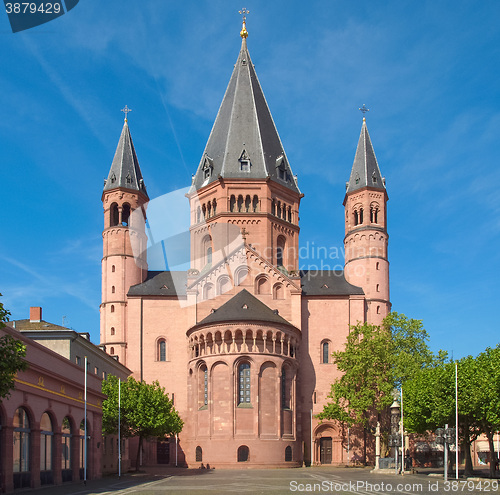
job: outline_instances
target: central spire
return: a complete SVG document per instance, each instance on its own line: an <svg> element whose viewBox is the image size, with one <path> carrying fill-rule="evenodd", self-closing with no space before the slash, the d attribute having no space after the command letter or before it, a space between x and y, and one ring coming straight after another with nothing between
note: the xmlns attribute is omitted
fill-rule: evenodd
<svg viewBox="0 0 500 495"><path fill-rule="evenodd" d="M193 181L193 189L198 190L221 177L235 179L269 179L295 192L300 192L280 139L248 51L246 40L248 34L244 17L241 35L242 39L241 49L198 168ZM248 10L244 9L240 13L247 14Z"/></svg>

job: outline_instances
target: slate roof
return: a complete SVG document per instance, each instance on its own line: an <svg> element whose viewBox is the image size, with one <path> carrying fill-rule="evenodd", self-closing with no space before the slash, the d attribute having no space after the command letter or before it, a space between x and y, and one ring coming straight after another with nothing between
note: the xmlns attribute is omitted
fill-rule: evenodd
<svg viewBox="0 0 500 495"><path fill-rule="evenodd" d="M131 286L128 292L128 296L149 296L153 295L170 296L186 296L187 272L185 271L149 271L146 279L143 283Z"/></svg>
<svg viewBox="0 0 500 495"><path fill-rule="evenodd" d="M221 177L226 178L262 179L268 178L300 193L287 158L247 49L246 38L243 38L240 52L197 171L193 179L192 190L197 190ZM249 161L249 171L242 171L241 160Z"/></svg>
<svg viewBox="0 0 500 495"><path fill-rule="evenodd" d="M287 320L282 317L275 311L270 308L245 289L243 289L224 304L197 324L199 325L235 321L263 321L291 325Z"/></svg>
<svg viewBox="0 0 500 495"><path fill-rule="evenodd" d="M345 295L364 295L363 289L347 282L343 270L322 271L314 270L300 270L302 293L305 296L322 296Z"/></svg>
<svg viewBox="0 0 500 495"><path fill-rule="evenodd" d="M368 131L365 118L363 120L362 127L353 164L349 181L346 185L346 194L367 186L376 189L385 190L385 181L382 177L371 141Z"/></svg>
<svg viewBox="0 0 500 495"><path fill-rule="evenodd" d="M32 321L29 319L23 319L10 321L7 323L14 328L19 331L26 331L30 330L37 331L52 331L56 330L61 331L73 331L66 327L51 323L44 320L38 321Z"/></svg>
<svg viewBox="0 0 500 495"><path fill-rule="evenodd" d="M103 192L117 188L124 188L139 191L147 196L146 188L143 179L127 121L125 120L121 134L108 177L105 182Z"/></svg>

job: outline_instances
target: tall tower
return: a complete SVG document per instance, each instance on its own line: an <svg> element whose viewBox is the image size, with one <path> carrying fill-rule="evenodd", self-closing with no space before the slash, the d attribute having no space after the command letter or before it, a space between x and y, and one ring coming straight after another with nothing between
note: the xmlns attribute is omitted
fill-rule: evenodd
<svg viewBox="0 0 500 495"><path fill-rule="evenodd" d="M147 271L145 220L145 209L148 197L129 129L126 117L108 177L105 182L102 197L104 214L102 273L102 301L100 307L101 318L100 337L101 344L106 344L107 352L118 357L120 362L126 365L126 343L129 338L127 334L127 293L130 286L141 283L146 279Z"/></svg>
<svg viewBox="0 0 500 495"><path fill-rule="evenodd" d="M244 230L247 243L269 262L289 272L298 270L299 203L302 196L290 166L249 54L247 43L248 34L244 21L241 33L242 42L240 52L218 113L192 184L189 196L191 208L191 251L192 267L201 271L207 264L217 262L216 253L222 249L226 249L235 234ZM213 234L217 229L219 239L215 239ZM229 225L234 225L232 233Z"/></svg>
<svg viewBox="0 0 500 495"><path fill-rule="evenodd" d="M382 178L364 117L360 136L349 181L346 185L346 195L343 203L345 208L345 277L349 283L363 288L366 298L366 319L369 323L380 324L391 308L389 296L389 265L388 256L387 205L388 197L385 185L385 179Z"/></svg>

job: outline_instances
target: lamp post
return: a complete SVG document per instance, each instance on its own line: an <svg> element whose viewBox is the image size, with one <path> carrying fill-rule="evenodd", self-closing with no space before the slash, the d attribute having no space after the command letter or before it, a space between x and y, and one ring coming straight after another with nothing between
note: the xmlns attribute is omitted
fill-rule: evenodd
<svg viewBox="0 0 500 495"><path fill-rule="evenodd" d="M390 408L391 412L391 434L389 440L390 446L394 448L395 470L396 474L398 473L399 463L398 454L399 448L401 445L401 437L399 433L400 410L400 406L395 397L394 401Z"/></svg>
<svg viewBox="0 0 500 495"><path fill-rule="evenodd" d="M444 449L444 481L447 481L448 477L448 446L455 442L456 428L449 428L447 423L444 428L438 428L435 433L436 435L436 443L443 445Z"/></svg>

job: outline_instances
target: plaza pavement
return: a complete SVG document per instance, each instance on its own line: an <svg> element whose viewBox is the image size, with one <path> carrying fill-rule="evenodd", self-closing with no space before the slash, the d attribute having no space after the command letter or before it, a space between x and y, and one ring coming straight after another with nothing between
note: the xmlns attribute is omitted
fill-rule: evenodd
<svg viewBox="0 0 500 495"><path fill-rule="evenodd" d="M126 474L120 478L113 476L106 477L100 480L91 480L85 485L81 482L56 487L52 486L23 492L32 495L154 495L165 494L180 495L257 494L265 495L321 493L326 494L390 495L395 494L412 495L449 494L499 494L498 481L478 478L471 480L461 479L457 485L452 478L447 486L437 472L428 470L414 474L397 475L390 473L375 473L369 468L339 468L323 466L310 468L254 470L208 470L175 468L156 466L145 468L144 472L136 474Z"/></svg>

